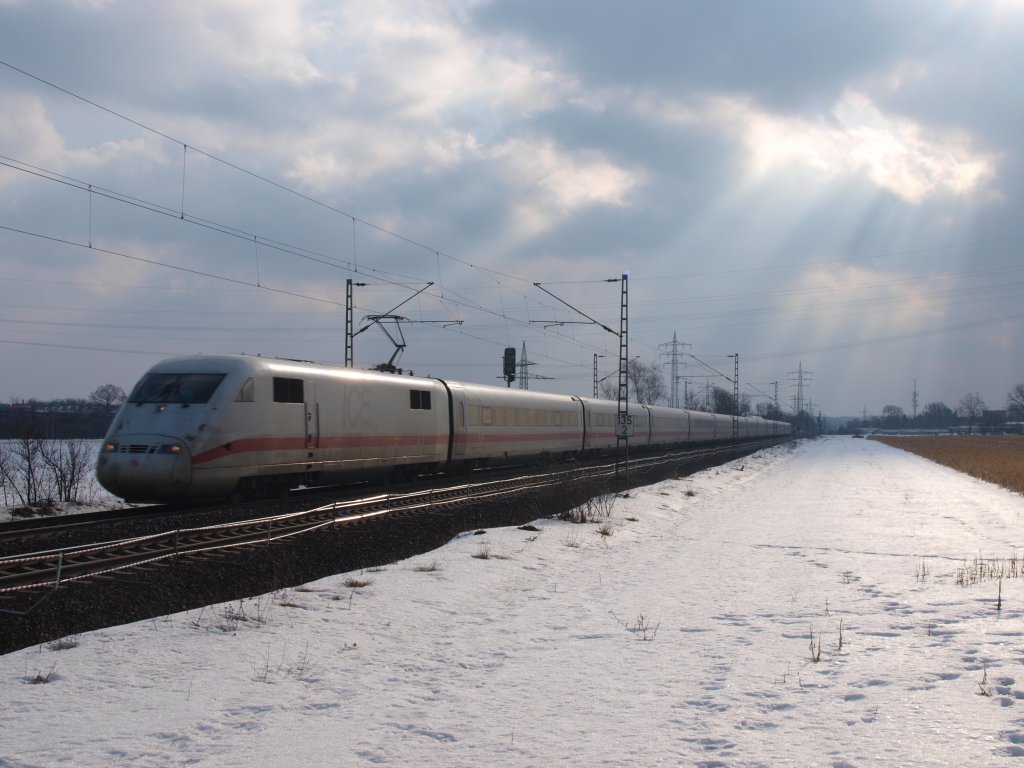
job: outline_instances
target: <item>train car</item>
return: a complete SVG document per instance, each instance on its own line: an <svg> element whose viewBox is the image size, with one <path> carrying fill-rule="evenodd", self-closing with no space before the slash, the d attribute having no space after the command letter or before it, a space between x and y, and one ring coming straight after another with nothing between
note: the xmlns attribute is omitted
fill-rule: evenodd
<svg viewBox="0 0 1024 768"><path fill-rule="evenodd" d="M618 402L614 401L582 398L585 414L584 455L606 455L614 451L619 443L619 435L622 429L619 425ZM629 403L627 411L628 422L625 428L632 446L647 446L651 444L652 426L649 409L645 406Z"/></svg>
<svg viewBox="0 0 1024 768"><path fill-rule="evenodd" d="M648 410L650 414L652 426L652 433L650 443L652 447L667 447L691 442L691 419L692 415L689 411L665 407L649 406Z"/></svg>
<svg viewBox="0 0 1024 768"><path fill-rule="evenodd" d="M236 355L173 358L157 364L144 375L112 422L97 462L97 478L107 490L130 501L170 501L203 498L268 496L301 485L349 482L385 476L410 476L554 458L614 453L624 432L634 450L733 440L733 417L630 403L627 425L620 425L617 402L350 369L305 362ZM789 433L789 424L745 417L738 422L740 438Z"/></svg>
<svg viewBox="0 0 1024 768"><path fill-rule="evenodd" d="M549 457L576 456L583 448L583 404L579 397L532 392L523 390L457 382L446 382L453 408L452 467L477 467Z"/></svg>
<svg viewBox="0 0 1024 768"><path fill-rule="evenodd" d="M728 415L715 413L711 415L713 423L713 435L712 440L719 442L732 439L733 435L732 422L732 417Z"/></svg>
<svg viewBox="0 0 1024 768"><path fill-rule="evenodd" d="M397 468L413 472L440 468L449 462L450 411L444 383L430 379L401 377L293 361L244 356L209 356L172 359L156 364L139 382L112 422L97 462L97 478L107 490L130 501L161 501L209 497L268 495L302 483L332 482L393 472Z"/></svg>
<svg viewBox="0 0 1024 768"><path fill-rule="evenodd" d="M715 440L715 415L709 412L697 411L690 411L690 442L709 442Z"/></svg>

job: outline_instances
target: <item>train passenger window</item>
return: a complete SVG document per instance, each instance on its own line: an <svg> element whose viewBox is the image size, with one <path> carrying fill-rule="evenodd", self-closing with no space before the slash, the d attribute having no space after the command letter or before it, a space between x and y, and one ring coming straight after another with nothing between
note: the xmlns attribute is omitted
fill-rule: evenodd
<svg viewBox="0 0 1024 768"><path fill-rule="evenodd" d="M431 395L430 391L410 390L410 408L416 410L431 410Z"/></svg>
<svg viewBox="0 0 1024 768"><path fill-rule="evenodd" d="M235 402L254 402L254 381L252 377L249 377L243 385L237 395L236 394Z"/></svg>
<svg viewBox="0 0 1024 768"><path fill-rule="evenodd" d="M297 379L281 377L273 377L273 388L274 402L285 403L304 403L304 381L301 379Z"/></svg>

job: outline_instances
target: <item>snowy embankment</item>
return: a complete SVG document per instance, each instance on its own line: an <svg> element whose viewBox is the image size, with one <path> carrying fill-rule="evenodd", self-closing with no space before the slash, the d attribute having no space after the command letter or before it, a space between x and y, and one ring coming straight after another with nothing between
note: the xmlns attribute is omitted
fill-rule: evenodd
<svg viewBox="0 0 1024 768"><path fill-rule="evenodd" d="M511 528L461 536L435 552L373 572L332 577L295 590L79 636L58 651L56 643L0 657L4 696L0 765L33 765L577 765L876 766L985 765L1024 753L1024 580L1013 578L995 581L960 587L956 571L980 555L1006 563L1019 545L1024 498L873 441L833 438L770 450L688 478L648 487L614 503L609 537L594 526L540 520L537 533Z"/></svg>

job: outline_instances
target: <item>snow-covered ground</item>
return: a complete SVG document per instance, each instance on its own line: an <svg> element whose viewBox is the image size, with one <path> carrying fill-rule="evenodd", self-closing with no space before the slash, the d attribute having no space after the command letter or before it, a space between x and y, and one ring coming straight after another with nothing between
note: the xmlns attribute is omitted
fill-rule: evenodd
<svg viewBox="0 0 1024 768"><path fill-rule="evenodd" d="M0 765L297 766L313 765L546 766L877 766L994 765L1024 754L1024 581L1017 578L996 582L958 586L955 573L980 555L1006 563L1020 545L1024 498L874 441L831 438L770 450L688 478L644 488L613 505L610 537L594 526L539 520L539 533L510 528L460 536L437 551L375 571L331 577L302 588L78 636L62 651L53 643L1 656ZM344 583L355 576L370 583L359 588Z"/></svg>

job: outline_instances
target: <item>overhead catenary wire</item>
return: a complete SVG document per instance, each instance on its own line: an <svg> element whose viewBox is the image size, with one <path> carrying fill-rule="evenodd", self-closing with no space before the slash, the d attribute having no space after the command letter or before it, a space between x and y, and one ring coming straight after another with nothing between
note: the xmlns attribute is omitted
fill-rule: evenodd
<svg viewBox="0 0 1024 768"><path fill-rule="evenodd" d="M5 156L0 154L0 164L51 181L82 190L90 190L107 199L179 220L226 235L272 248L278 251L328 266L344 269L356 273L359 269L358 264L341 260L295 245L285 243L224 224L190 214L182 214L159 204L99 186ZM480 311L522 326L527 324L450 291L447 301ZM405 287L417 278L388 271L363 266L362 274L372 274L378 279L397 287ZM177 269L213 279L223 278L213 273L171 265L155 260L138 259L162 266ZM26 230L8 227L2 227L11 231L73 245L82 245L72 241ZM278 289L268 289L294 296L341 306L341 303ZM222 279L257 288L264 288L257 273L257 284L227 278ZM126 254L92 247L90 243L92 250L139 259ZM497 284L522 293L496 279ZM572 341L563 335L555 334L564 340ZM452 299L453 294L458 300Z"/></svg>
<svg viewBox="0 0 1024 768"><path fill-rule="evenodd" d="M48 80L18 67L0 58L0 64L18 73L146 131L179 145L222 165L324 209L351 219L353 223L358 222L381 233L416 247L492 275L529 282L522 278L490 268L477 265L395 231L389 228L361 218L355 215L253 171L212 153L199 148L169 134L128 116ZM181 214L184 218L184 195Z"/></svg>

